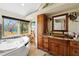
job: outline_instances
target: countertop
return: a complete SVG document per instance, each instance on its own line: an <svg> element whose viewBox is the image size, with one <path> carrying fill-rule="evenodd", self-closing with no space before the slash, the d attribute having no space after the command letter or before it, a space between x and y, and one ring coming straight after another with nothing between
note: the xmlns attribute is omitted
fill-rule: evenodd
<svg viewBox="0 0 79 59"><path fill-rule="evenodd" d="M64 37L66 38L62 37L59 37L47 35L43 35L43 37L54 38L58 39L63 40L75 41L79 41L79 38L75 39L77 38L73 39L68 38Z"/></svg>

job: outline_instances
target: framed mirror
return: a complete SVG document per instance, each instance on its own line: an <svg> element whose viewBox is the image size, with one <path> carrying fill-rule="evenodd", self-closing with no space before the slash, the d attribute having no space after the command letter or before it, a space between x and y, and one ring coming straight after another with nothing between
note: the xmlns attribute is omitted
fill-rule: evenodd
<svg viewBox="0 0 79 59"><path fill-rule="evenodd" d="M66 13L67 14L63 14L55 16L52 17L53 21L52 19L52 30L54 31L67 32L68 30L68 14Z"/></svg>

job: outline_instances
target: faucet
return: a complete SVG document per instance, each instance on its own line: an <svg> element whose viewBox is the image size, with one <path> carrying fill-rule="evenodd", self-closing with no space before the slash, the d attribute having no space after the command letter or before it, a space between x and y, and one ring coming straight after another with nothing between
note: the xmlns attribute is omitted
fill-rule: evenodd
<svg viewBox="0 0 79 59"><path fill-rule="evenodd" d="M74 32L73 31L74 37L75 38L77 39L79 36L79 34Z"/></svg>

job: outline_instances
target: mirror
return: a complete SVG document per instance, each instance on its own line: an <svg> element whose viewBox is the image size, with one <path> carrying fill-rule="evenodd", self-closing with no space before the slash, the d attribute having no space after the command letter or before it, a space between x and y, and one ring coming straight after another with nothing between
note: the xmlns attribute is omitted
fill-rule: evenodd
<svg viewBox="0 0 79 59"><path fill-rule="evenodd" d="M53 16L53 31L68 31L68 14L63 14L61 15Z"/></svg>

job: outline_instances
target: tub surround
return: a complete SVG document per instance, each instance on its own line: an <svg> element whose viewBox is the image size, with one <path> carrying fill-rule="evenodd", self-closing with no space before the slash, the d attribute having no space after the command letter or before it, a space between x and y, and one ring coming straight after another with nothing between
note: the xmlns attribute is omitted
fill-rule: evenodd
<svg viewBox="0 0 79 59"><path fill-rule="evenodd" d="M23 46L19 48L17 48L4 51L0 51L0 56L9 56L6 54L9 54L17 50L22 48L23 47L25 47ZM11 55L14 56L15 56L15 55ZM18 55L16 55L16 56L17 56Z"/></svg>

